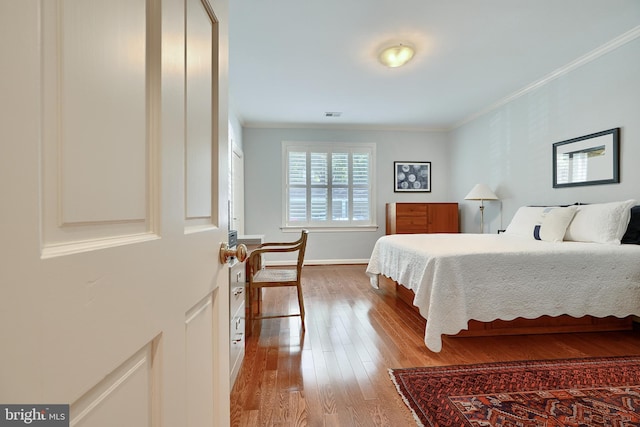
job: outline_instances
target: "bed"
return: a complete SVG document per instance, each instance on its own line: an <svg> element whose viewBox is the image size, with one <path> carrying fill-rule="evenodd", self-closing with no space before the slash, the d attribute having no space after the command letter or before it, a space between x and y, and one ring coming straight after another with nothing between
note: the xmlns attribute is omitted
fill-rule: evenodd
<svg viewBox="0 0 640 427"><path fill-rule="evenodd" d="M521 207L503 234L403 234L383 236L376 242L366 270L375 289L382 275L398 283L399 289L406 288L405 296L410 295L415 306L426 320L425 343L430 350L438 353L442 348L442 335L454 335L467 329L470 322L488 322L563 316L577 319L586 317L623 319L620 328L631 326L630 316L640 316L640 245L627 243L640 243L640 207L631 201L568 207Z"/></svg>

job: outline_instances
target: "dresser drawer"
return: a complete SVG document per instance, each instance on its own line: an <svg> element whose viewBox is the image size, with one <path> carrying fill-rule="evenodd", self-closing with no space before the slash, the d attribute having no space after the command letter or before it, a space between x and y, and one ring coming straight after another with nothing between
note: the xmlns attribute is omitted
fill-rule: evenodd
<svg viewBox="0 0 640 427"><path fill-rule="evenodd" d="M398 221L396 233L401 234L424 233L426 233L428 228L426 222L402 222Z"/></svg>
<svg viewBox="0 0 640 427"><path fill-rule="evenodd" d="M245 282L241 282L243 283L231 284L230 293L230 313L235 313L241 305L244 305L246 296L246 291Z"/></svg>
<svg viewBox="0 0 640 427"><path fill-rule="evenodd" d="M233 387L244 358L245 350L245 305L243 301L237 311L232 315L230 325L230 386Z"/></svg>
<svg viewBox="0 0 640 427"><path fill-rule="evenodd" d="M398 218L411 217L422 217L426 219L427 215L427 209L428 209L426 204L410 203L404 204L400 203L396 205L396 215Z"/></svg>
<svg viewBox="0 0 640 427"><path fill-rule="evenodd" d="M426 226L428 222L427 217L398 217L396 222L397 226L420 226L424 227Z"/></svg>
<svg viewBox="0 0 640 427"><path fill-rule="evenodd" d="M230 305L230 314L236 313L240 304L244 304L246 291L245 272L245 263L240 263L238 262L230 268L230 287L229 291Z"/></svg>

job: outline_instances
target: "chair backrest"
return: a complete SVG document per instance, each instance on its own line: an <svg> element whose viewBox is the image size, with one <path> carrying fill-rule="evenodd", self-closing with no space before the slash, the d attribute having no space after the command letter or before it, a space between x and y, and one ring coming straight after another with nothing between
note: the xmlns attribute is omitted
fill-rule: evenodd
<svg viewBox="0 0 640 427"><path fill-rule="evenodd" d="M305 254L308 235L308 230L303 229L301 233L301 237L299 241L299 249L297 263L297 270L298 278L300 278L301 271L304 264L304 258Z"/></svg>
<svg viewBox="0 0 640 427"><path fill-rule="evenodd" d="M296 269L299 278L303 266L309 230L303 229L301 232L301 236L298 240L291 242L273 242L263 243L253 250L249 256L248 263L250 276L264 267L262 258L263 254L275 253L298 252L297 258Z"/></svg>

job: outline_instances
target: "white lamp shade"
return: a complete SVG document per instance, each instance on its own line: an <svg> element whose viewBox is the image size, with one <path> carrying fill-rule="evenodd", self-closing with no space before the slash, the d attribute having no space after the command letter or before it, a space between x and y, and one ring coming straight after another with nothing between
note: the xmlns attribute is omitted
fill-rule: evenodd
<svg viewBox="0 0 640 427"><path fill-rule="evenodd" d="M465 200L498 200L498 198L492 190L485 184L476 184L472 189L465 198Z"/></svg>

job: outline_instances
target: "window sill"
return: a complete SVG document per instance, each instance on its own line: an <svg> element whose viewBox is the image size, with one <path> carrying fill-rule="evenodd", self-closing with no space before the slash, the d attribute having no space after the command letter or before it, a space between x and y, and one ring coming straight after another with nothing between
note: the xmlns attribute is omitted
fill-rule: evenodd
<svg viewBox="0 0 640 427"><path fill-rule="evenodd" d="M377 231L379 227L376 225L369 225L365 226L346 226L342 227L328 226L281 226L280 228L282 232L300 232L300 230L305 229L315 233L318 232L373 232Z"/></svg>

